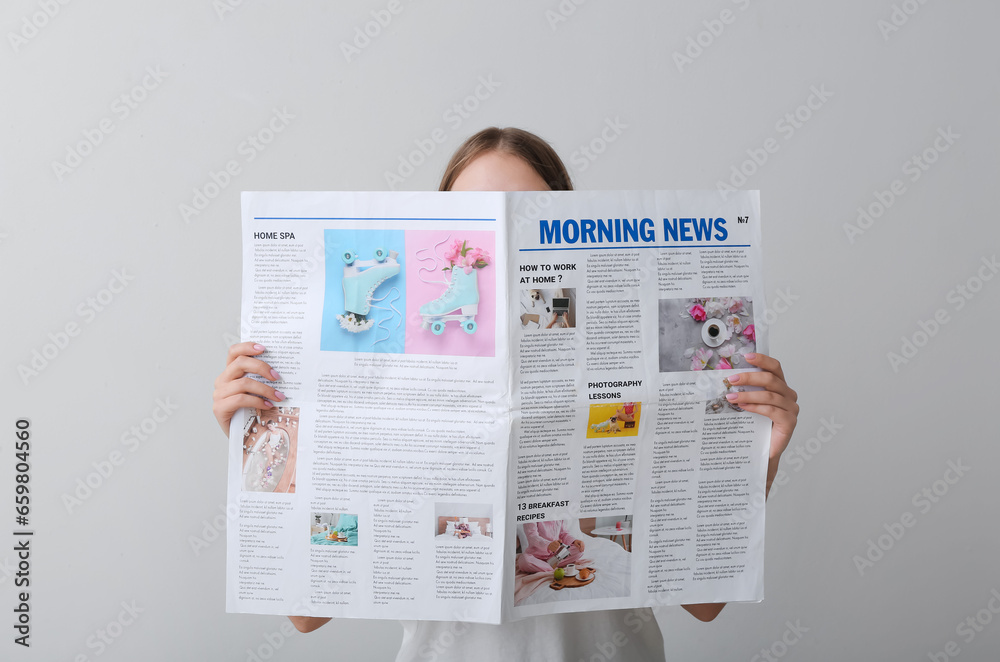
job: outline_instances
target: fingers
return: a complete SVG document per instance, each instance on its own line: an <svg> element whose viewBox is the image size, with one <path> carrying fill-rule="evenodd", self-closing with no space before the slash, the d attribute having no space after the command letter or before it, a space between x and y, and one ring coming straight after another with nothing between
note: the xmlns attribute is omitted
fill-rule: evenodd
<svg viewBox="0 0 1000 662"><path fill-rule="evenodd" d="M227 355L227 364L215 382L215 390L213 394L213 412L223 430L228 432L228 427L230 420L237 410L243 407L251 408L274 407L274 403L284 401L286 396L273 387L248 376L254 373L270 381L280 380L282 376L267 363L254 357L264 352L265 348L259 344L251 341L231 345Z"/></svg>
<svg viewBox="0 0 1000 662"><path fill-rule="evenodd" d="M767 355L759 353L744 355L749 363L765 371L773 373L779 377L783 382L785 378L779 361Z"/></svg>
<svg viewBox="0 0 1000 662"><path fill-rule="evenodd" d="M744 372L738 373L727 378L730 383L736 385L757 386L784 396L788 398L793 402L797 402L797 393L789 387L780 374L766 370L759 372ZM773 362L777 365L777 360Z"/></svg>
<svg viewBox="0 0 1000 662"><path fill-rule="evenodd" d="M253 356L258 355L265 351L265 347L252 341L237 343L230 346L227 357L227 365L235 360L238 356Z"/></svg>
<svg viewBox="0 0 1000 662"><path fill-rule="evenodd" d="M784 394L778 392L767 390L761 391L747 391L727 394L726 399L738 405L742 408L747 409L749 405L762 405L780 409L788 412L793 416L797 416L799 409L799 405L791 398Z"/></svg>
<svg viewBox="0 0 1000 662"><path fill-rule="evenodd" d="M238 394L247 394L275 402L285 401L285 395L273 387L252 378L245 376L240 378L226 382L217 388L213 394L213 400L217 401ZM255 406L260 407L259 400Z"/></svg>
<svg viewBox="0 0 1000 662"><path fill-rule="evenodd" d="M267 380L272 381L280 380L282 376L267 363L261 360L247 356L238 355L226 367L216 380L215 384L216 388L222 387L227 383L240 378L248 374L257 374Z"/></svg>

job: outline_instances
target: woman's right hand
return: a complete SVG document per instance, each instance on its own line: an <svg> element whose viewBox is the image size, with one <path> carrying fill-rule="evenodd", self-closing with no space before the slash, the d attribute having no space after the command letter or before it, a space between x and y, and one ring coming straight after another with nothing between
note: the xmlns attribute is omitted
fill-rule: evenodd
<svg viewBox="0 0 1000 662"><path fill-rule="evenodd" d="M263 346L250 341L234 344L229 348L226 367L216 380L213 396L213 412L223 431L228 437L231 418L240 407L258 408L262 407L271 408L274 402L279 402L285 399L285 395L270 386L247 376L251 374L257 374L271 381L280 380L281 376L265 362L254 357L265 351Z"/></svg>

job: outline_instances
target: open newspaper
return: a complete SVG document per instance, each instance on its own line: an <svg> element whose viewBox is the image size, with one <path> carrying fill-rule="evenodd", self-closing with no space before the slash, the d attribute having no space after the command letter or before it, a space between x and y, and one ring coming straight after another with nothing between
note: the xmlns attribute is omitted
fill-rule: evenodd
<svg viewBox="0 0 1000 662"><path fill-rule="evenodd" d="M228 529L227 610L237 612L339 617L450 620L496 623L542 614L658 605L761 600L763 595L764 492L770 422L731 403L726 395L740 391L747 353L768 351L764 334L759 199L757 191L606 191L602 192L243 192L243 280L241 337L267 347L261 357L281 375L273 384L286 399L238 412L231 425L228 501L234 523Z"/></svg>

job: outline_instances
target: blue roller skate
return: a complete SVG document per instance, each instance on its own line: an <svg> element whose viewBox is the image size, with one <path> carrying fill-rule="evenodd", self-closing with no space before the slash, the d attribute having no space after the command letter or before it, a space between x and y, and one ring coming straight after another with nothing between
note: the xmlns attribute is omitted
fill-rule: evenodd
<svg viewBox="0 0 1000 662"><path fill-rule="evenodd" d="M400 272L400 266L397 260L398 252L379 248L375 252L375 260L357 261L357 252L347 251L341 255L344 262L343 286L345 301L345 314L336 316L342 328L353 333L364 332L373 326L375 320L366 318L371 309L372 299L375 291L382 283Z"/></svg>
<svg viewBox="0 0 1000 662"><path fill-rule="evenodd" d="M440 297L421 306L419 311L423 319L422 328L431 330L437 336L444 332L446 322L450 320L459 321L461 327L468 334L474 333L477 327L475 316L478 312L479 299L477 269L473 269L467 274L460 266L450 270L451 278L447 288Z"/></svg>

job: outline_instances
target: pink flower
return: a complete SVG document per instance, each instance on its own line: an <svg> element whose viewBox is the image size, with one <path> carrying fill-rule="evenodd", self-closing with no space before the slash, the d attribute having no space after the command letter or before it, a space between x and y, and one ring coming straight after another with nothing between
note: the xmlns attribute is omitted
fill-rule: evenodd
<svg viewBox="0 0 1000 662"><path fill-rule="evenodd" d="M746 338L752 341L755 341L755 327L752 323L744 329L743 334Z"/></svg>
<svg viewBox="0 0 1000 662"><path fill-rule="evenodd" d="M740 312L743 307L743 303L742 299L738 298L732 298L731 304L729 308L729 312L735 314Z"/></svg>
<svg viewBox="0 0 1000 662"><path fill-rule="evenodd" d="M705 369L709 361L714 354L712 350L703 347L696 350L692 358L691 369L697 371Z"/></svg>
<svg viewBox="0 0 1000 662"><path fill-rule="evenodd" d="M734 354L736 350L734 344L730 343L718 348L718 352L721 357L728 358Z"/></svg>
<svg viewBox="0 0 1000 662"><path fill-rule="evenodd" d="M453 265L459 262L463 245L463 241L455 238L445 249L442 257Z"/></svg>
<svg viewBox="0 0 1000 662"><path fill-rule="evenodd" d="M482 268L488 265L490 261L490 257L487 251L480 248L472 248L466 251L464 265L471 268Z"/></svg>
<svg viewBox="0 0 1000 662"><path fill-rule="evenodd" d="M690 308L689 313L694 320L699 322L707 320L707 316L704 307L699 304L696 304Z"/></svg>
<svg viewBox="0 0 1000 662"><path fill-rule="evenodd" d="M724 357L720 357L716 367L720 370L728 370L732 369L732 367L728 360Z"/></svg>

